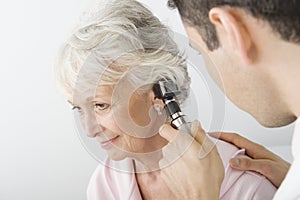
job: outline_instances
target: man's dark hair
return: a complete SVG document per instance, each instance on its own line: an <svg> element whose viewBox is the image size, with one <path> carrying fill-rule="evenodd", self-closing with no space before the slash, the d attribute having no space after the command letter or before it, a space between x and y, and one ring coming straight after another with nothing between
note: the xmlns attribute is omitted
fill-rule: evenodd
<svg viewBox="0 0 300 200"><path fill-rule="evenodd" d="M181 16L185 22L197 29L197 30L202 37L208 48L211 51L219 47L219 42L214 25L209 21L209 11L214 7L230 6L231 7L241 8L249 13L253 16L261 20L267 21L270 25L274 32L278 34L283 40L299 44L300 42L300 0L169 0L168 3L169 7L173 8L177 7Z"/></svg>

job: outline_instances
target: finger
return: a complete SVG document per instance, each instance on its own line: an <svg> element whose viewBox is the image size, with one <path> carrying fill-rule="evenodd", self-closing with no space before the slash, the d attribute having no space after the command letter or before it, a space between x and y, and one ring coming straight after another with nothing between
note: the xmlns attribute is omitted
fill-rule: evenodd
<svg viewBox="0 0 300 200"><path fill-rule="evenodd" d="M203 130L199 121L195 120L195 122L194 120L191 127L191 131L194 136L196 142L201 145L201 147L199 151L198 157L201 159L205 158L213 149L215 145L215 143L207 137L206 132ZM199 148L199 147L200 146L196 147Z"/></svg>
<svg viewBox="0 0 300 200"><path fill-rule="evenodd" d="M272 161L268 160L260 159L253 159L245 157L243 158L239 157L241 158L235 158L231 159L229 163L232 168L240 170L245 171L249 170L257 172L266 176L269 174L272 165Z"/></svg>
<svg viewBox="0 0 300 200"><path fill-rule="evenodd" d="M167 124L165 124L161 126L159 130L159 134L169 142L171 142L175 139L178 134L178 130L174 129L174 128Z"/></svg>
<svg viewBox="0 0 300 200"><path fill-rule="evenodd" d="M241 146L242 148L246 147L249 143L250 142L251 144L251 141L243 137L238 134L234 133L217 132L210 132L209 135L218 139L220 139L227 142L232 143L238 146Z"/></svg>
<svg viewBox="0 0 300 200"><path fill-rule="evenodd" d="M221 132L208 132L207 134L214 138L219 139L221 134L223 133Z"/></svg>
<svg viewBox="0 0 300 200"><path fill-rule="evenodd" d="M204 150L208 148L203 148L202 145L203 143L208 144L206 143L211 141L210 140L206 142L205 141L209 138L207 138L205 133L201 126L199 121L196 120L191 123L191 127L187 129L183 130L179 130L175 139L174 137L170 146L171 146L175 147L173 149L177 154L179 156L183 155L184 151L185 153L191 146L193 152L199 152L200 149ZM187 131L191 133L192 134L187 134ZM206 145L205 146L209 146L210 145ZM168 149L169 150L172 148Z"/></svg>
<svg viewBox="0 0 300 200"><path fill-rule="evenodd" d="M266 159L255 159L257 160L246 158L239 158L237 159L235 158L230 161L230 165L234 168L240 170L250 170L255 171L263 175L269 179L277 188L280 186L286 175L289 169L290 166L287 162L287 165L278 163L278 162Z"/></svg>
<svg viewBox="0 0 300 200"><path fill-rule="evenodd" d="M199 121L195 120L192 124L191 130L193 134L194 136L195 134L195 140L200 144L201 144L203 150L207 151L211 150L212 147L214 143L208 138L205 131L203 130Z"/></svg>
<svg viewBox="0 0 300 200"><path fill-rule="evenodd" d="M183 132L179 131L175 129L172 126L165 124L159 129L159 134L169 142L162 150L163 156L170 164L178 159L190 148L194 141L194 138L190 136L192 135L186 133L185 131ZM197 148L200 149L200 147Z"/></svg>
<svg viewBox="0 0 300 200"><path fill-rule="evenodd" d="M205 132L202 128L200 122L197 120L196 120L192 122L191 128L192 136L193 134L195 139L198 143L202 144L205 139L206 141L206 137L208 139Z"/></svg>
<svg viewBox="0 0 300 200"><path fill-rule="evenodd" d="M264 147L247 139L243 137L238 134L234 133L215 132L211 133L207 133L211 136L222 140L233 144L238 147L244 149L246 149L247 154L252 157L254 158L258 158L262 157L262 153L269 150L264 149Z"/></svg>

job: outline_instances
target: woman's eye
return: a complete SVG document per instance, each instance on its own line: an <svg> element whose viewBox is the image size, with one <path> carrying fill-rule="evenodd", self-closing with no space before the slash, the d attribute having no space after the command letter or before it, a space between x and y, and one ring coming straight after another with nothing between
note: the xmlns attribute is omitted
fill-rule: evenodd
<svg viewBox="0 0 300 200"><path fill-rule="evenodd" d="M109 108L110 105L105 103L97 103L96 105L95 103L95 108L98 110L104 110L108 108Z"/></svg>

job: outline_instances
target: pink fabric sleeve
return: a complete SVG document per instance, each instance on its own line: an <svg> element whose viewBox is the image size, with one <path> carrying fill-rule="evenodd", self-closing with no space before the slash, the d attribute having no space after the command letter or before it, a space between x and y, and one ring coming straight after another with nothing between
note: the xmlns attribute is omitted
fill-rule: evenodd
<svg viewBox="0 0 300 200"><path fill-rule="evenodd" d="M276 192L276 188L270 181L260 174L250 171L242 171L236 170L230 167L229 162L230 159L236 157L245 157L245 150L238 148L228 143L221 141L217 141L217 147L225 168L225 176L222 185L220 195L220 199L225 200L237 199L250 200L254 199L259 200L271 200Z"/></svg>
<svg viewBox="0 0 300 200"><path fill-rule="evenodd" d="M253 196L253 200L258 200L269 199L273 199L274 196L277 190L276 187L271 184L269 180L265 178L265 179L262 180Z"/></svg>

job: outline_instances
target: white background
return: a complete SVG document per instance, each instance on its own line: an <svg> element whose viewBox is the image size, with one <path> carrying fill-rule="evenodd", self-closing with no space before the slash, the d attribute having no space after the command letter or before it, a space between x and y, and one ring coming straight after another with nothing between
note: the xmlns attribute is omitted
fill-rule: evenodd
<svg viewBox="0 0 300 200"><path fill-rule="evenodd" d="M53 68L58 49L84 10L91 8L101 7L101 3L94 0L52 0L47 1L29 0L25 1L19 0L3 2L0 9L0 23L1 29L0 46L1 54L0 65L1 116L0 161L0 200L61 200L77 200L85 199L85 191L90 176L98 163L84 150L75 132L71 111L67 104L57 91L54 79ZM266 145L287 159L291 160L289 148L293 126L273 130L262 128L252 117L234 107L231 103L227 102L225 130L238 132L245 135L251 139ZM156 15L166 24L177 32L185 34L177 13L166 8L166 1L151 1L143 0ZM200 102L205 106L206 102Z"/></svg>

